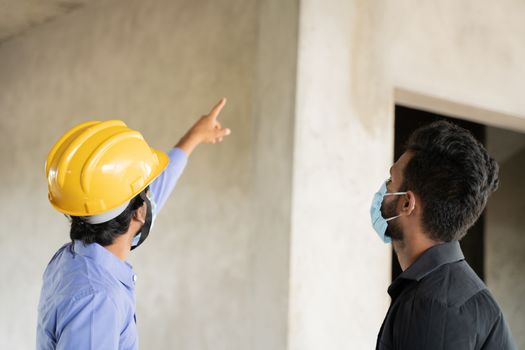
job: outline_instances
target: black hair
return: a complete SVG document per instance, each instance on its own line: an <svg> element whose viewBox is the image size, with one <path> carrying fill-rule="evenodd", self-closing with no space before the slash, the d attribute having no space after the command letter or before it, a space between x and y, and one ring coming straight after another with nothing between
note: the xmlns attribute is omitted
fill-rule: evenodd
<svg viewBox="0 0 525 350"><path fill-rule="evenodd" d="M83 217L73 216L70 217L71 224L70 231L70 236L71 240L81 240L84 244L97 243L103 246L111 245L117 237L127 232L133 216L137 209L143 205L144 201L140 194L133 198L123 212L112 220L98 224L89 224ZM143 191L147 193L149 186Z"/></svg>
<svg viewBox="0 0 525 350"><path fill-rule="evenodd" d="M403 189L412 191L420 196L422 203L422 224L424 229L431 238L436 241L447 242L454 240L460 240L479 217L486 205L489 195L497 189L499 183L498 176L499 167L496 161L490 157L483 145L473 137L470 132L454 124L444 121L438 121L418 129L411 135L406 145L406 149L412 156L405 167Z"/></svg>

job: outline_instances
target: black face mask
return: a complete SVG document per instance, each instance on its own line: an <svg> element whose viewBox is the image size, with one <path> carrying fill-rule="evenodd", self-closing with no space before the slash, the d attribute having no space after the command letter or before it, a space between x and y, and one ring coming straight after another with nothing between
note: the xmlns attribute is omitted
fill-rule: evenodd
<svg viewBox="0 0 525 350"><path fill-rule="evenodd" d="M150 201L146 194L146 191L142 191L139 196L143 199L147 206L147 211L144 225L142 227L136 234L133 241L131 248L132 251L139 246L145 241L149 234L150 229L152 224L152 206ZM137 237L139 237L136 243Z"/></svg>

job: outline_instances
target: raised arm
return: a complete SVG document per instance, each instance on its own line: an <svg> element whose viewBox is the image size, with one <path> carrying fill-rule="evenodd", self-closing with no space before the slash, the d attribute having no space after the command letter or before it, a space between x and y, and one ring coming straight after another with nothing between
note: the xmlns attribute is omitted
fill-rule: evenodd
<svg viewBox="0 0 525 350"><path fill-rule="evenodd" d="M224 138L231 133L230 129L222 127L218 119L220 112L226 103L226 99L223 98L213 107L209 113L201 117L186 133L180 140L173 149L168 152L170 162L167 167L150 186L150 196L156 204L156 213L158 213L163 206L175 187L187 164L188 158L195 149L201 144L214 144L222 142Z"/></svg>

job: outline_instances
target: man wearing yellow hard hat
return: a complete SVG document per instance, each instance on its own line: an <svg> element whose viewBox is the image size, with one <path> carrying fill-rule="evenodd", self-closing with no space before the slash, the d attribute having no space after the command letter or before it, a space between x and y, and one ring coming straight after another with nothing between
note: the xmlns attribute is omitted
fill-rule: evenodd
<svg viewBox="0 0 525 350"><path fill-rule="evenodd" d="M138 343L135 313L135 287L136 277L130 264L126 262L129 252L142 244L147 237L157 214L174 188L185 167L188 157L197 146L203 143L219 143L230 133L230 129L222 128L217 118L227 100L223 99L208 114L200 118L173 149L167 153L150 148L140 133L127 127L125 123L118 120L86 122L71 129L58 140L49 153L45 168L49 187L49 200L55 209L67 216L71 220L70 242L58 250L45 270L38 312L37 335L37 349L138 349Z"/></svg>

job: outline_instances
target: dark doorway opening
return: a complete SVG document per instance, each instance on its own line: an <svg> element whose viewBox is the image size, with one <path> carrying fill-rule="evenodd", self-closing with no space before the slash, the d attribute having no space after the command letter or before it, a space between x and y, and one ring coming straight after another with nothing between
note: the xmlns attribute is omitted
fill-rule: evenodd
<svg viewBox="0 0 525 350"><path fill-rule="evenodd" d="M394 161L398 159L404 151L404 146L411 133L420 127L439 120L446 120L456 124L470 131L477 140L486 146L486 128L484 125L460 119L445 116L412 108L396 105L395 108L395 127L394 150ZM485 211L469 230L467 234L460 242L464 254L467 261L481 279L485 280L484 263L484 249ZM392 253L392 281L402 272L395 252Z"/></svg>

